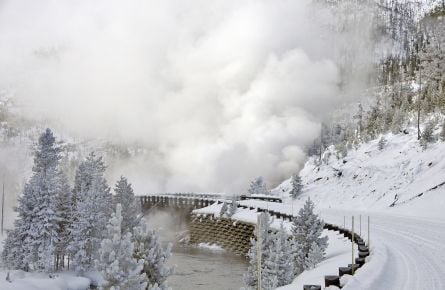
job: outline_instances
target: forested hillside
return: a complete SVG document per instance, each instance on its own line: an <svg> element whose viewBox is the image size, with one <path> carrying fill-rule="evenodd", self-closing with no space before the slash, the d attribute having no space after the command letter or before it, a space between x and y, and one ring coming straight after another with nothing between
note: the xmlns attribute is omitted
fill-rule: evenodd
<svg viewBox="0 0 445 290"><path fill-rule="evenodd" d="M347 104L327 118L323 124L320 137L308 149L309 155L316 155L320 156L329 145L334 144L340 157L347 156L347 149L356 148L362 143L378 138L383 134L390 132L394 134L407 133L405 129L412 127L417 128L417 137L422 146L426 148L428 144L445 137L444 125L445 101L445 6L443 1L395 1L360 1L356 5L354 1L326 1L338 9L348 7L355 12L357 5L369 5L368 9L374 10L375 24L372 28L376 36L375 49L374 68L370 71L368 80L364 90L359 91L359 102L352 104ZM441 128L440 136L432 136L436 128ZM351 66L356 69L360 69L359 63ZM367 9L357 9L362 12ZM353 13L352 18L356 17Z"/></svg>

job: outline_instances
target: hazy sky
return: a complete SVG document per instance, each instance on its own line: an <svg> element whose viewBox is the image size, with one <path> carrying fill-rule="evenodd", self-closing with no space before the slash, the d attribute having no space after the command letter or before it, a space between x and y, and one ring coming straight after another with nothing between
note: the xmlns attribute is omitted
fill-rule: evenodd
<svg viewBox="0 0 445 290"><path fill-rule="evenodd" d="M90 1L74 0L1 0L0 5L0 87L14 92L16 102L25 106L23 112L28 117L48 120L67 132L87 137L103 137L126 142L142 142L154 152L153 157L138 165L138 178L149 180L147 191L178 191L182 190L211 191L238 191L246 188L251 178L261 175L273 184L285 178L300 168L304 159L303 147L319 135L320 119L341 101L338 93L339 73L334 61L333 31L329 30L330 16L320 11L316 15L308 6L309 0L212 0L139 0L125 1L103 0Z"/></svg>

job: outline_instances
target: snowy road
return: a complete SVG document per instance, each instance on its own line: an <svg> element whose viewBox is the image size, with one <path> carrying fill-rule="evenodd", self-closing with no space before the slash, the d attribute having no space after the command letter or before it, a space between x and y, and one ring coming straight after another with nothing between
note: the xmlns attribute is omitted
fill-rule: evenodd
<svg viewBox="0 0 445 290"><path fill-rule="evenodd" d="M369 263L364 267L344 289L352 289L357 290L361 289L410 290L445 290L445 222L430 219L396 216L384 214L371 214L371 247L374 251ZM324 210L322 216L327 221L342 225L345 211ZM364 223L362 236L366 238L367 227ZM349 213L349 216L355 215L358 222L358 213Z"/></svg>

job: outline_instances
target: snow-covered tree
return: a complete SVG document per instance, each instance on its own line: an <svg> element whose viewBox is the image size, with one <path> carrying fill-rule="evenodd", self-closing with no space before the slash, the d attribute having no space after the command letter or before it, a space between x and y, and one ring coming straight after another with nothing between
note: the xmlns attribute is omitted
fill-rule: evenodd
<svg viewBox="0 0 445 290"><path fill-rule="evenodd" d="M22 237L18 234L23 232L21 230L21 226L22 220L19 219L15 221L15 226L13 230L7 231L7 236L4 242L2 254L1 256L3 264L7 269L18 269L27 271L29 270L28 266L25 262L25 255L23 242Z"/></svg>
<svg viewBox="0 0 445 290"><path fill-rule="evenodd" d="M382 136L379 141L378 144L378 148L381 152L384 149L387 143L387 141L385 137L383 136Z"/></svg>
<svg viewBox="0 0 445 290"><path fill-rule="evenodd" d="M56 205L58 220L59 239L56 245L56 270L65 266L64 264L65 258L68 254L68 246L71 239L69 228L70 217L72 213L71 202L71 191L68 182L67 177L63 174L59 174L58 179L59 179L58 183L59 187L58 189L59 193L56 198Z"/></svg>
<svg viewBox="0 0 445 290"><path fill-rule="evenodd" d="M145 290L147 286L148 282L147 276L141 272L144 264L143 260L137 260L133 257L134 249L134 245L131 239L131 233L127 232L122 235L122 228L123 218L121 204L116 204L116 213L113 213L107 228L106 238L101 242L101 246L99 250L99 259L96 261L97 267L101 272L104 282L100 285L100 289L107 290Z"/></svg>
<svg viewBox="0 0 445 290"><path fill-rule="evenodd" d="M313 242L310 249L308 254L304 262L304 268L307 269L311 269L315 268L318 263L323 260L325 254L324 252L316 242Z"/></svg>
<svg viewBox="0 0 445 290"><path fill-rule="evenodd" d="M231 202L229 207L228 208L227 213L228 217L231 217L237 212L238 208L238 202L236 196L232 196Z"/></svg>
<svg viewBox="0 0 445 290"><path fill-rule="evenodd" d="M425 149L426 149L429 143L431 143L435 142L434 130L435 128L435 122L433 121L429 121L426 125L422 133L422 135L420 141L419 141L422 148Z"/></svg>
<svg viewBox="0 0 445 290"><path fill-rule="evenodd" d="M252 181L248 190L248 194L250 195L257 194L269 194L265 183L263 179L263 177L259 176L261 177L258 177Z"/></svg>
<svg viewBox="0 0 445 290"><path fill-rule="evenodd" d="M262 289L266 289L268 290L276 288L277 283L276 262L275 248L273 242L273 235L270 231L271 218L268 213L261 213L259 217L259 223L257 226L256 234L258 235L258 228L262 245L258 245L257 239L251 238L251 247L248 253L249 265L247 271L244 275L244 282L248 289L256 289L258 281L258 252L261 251L261 283ZM268 288L273 287L275 288Z"/></svg>
<svg viewBox="0 0 445 290"><path fill-rule="evenodd" d="M295 263L295 246L292 240L290 240L288 234L284 228L282 223L279 230L274 238L275 252L277 256L276 260L277 266L277 286L283 286L291 283L295 277L294 273Z"/></svg>
<svg viewBox="0 0 445 290"><path fill-rule="evenodd" d="M134 228L139 224L141 213L140 203L136 199L131 185L126 178L121 176L120 180L117 183L114 190L115 194L114 198L115 204L120 203L122 206L122 216L123 214L122 229L123 233L127 231L132 233Z"/></svg>
<svg viewBox="0 0 445 290"><path fill-rule="evenodd" d="M297 174L294 174L292 177L291 182L292 188L290 194L294 200L295 199L302 193L303 186L301 177Z"/></svg>
<svg viewBox="0 0 445 290"><path fill-rule="evenodd" d="M29 263L35 260L31 254L33 253L32 240L30 237L29 232L30 225L32 221L32 214L31 216L34 200L30 184L26 183L24 188L23 193L18 202L18 206L16 210L18 217L14 222L14 228L7 233L7 236L2 254L3 263L10 269L20 269L25 271L29 271Z"/></svg>
<svg viewBox="0 0 445 290"><path fill-rule="evenodd" d="M228 209L228 206L226 201L224 201L221 208L220 212L219 216L220 214L220 217L224 217L227 213Z"/></svg>
<svg viewBox="0 0 445 290"><path fill-rule="evenodd" d="M173 268L166 265L167 262L171 255L171 243L164 249L161 244L158 233L154 230L150 230L144 219L142 219L140 225L134 229L134 241L135 245L134 254L134 258L139 261L143 261L143 272L148 277L149 289L158 290L165 290L170 289L166 284L166 280L173 272Z"/></svg>
<svg viewBox="0 0 445 290"><path fill-rule="evenodd" d="M443 122L440 134L440 139L441 141L445 141L445 122Z"/></svg>
<svg viewBox="0 0 445 290"><path fill-rule="evenodd" d="M292 232L296 246L296 266L295 273L300 273L307 268L306 263L312 248L316 245L319 247L319 251L322 253L321 257L324 257L325 251L328 245L326 236L322 237L323 228L324 222L314 212L314 204L309 197L303 208L301 208L297 217L295 217L293 221Z"/></svg>
<svg viewBox="0 0 445 290"><path fill-rule="evenodd" d="M34 151L34 165L32 169L32 176L25 186L17 208L18 219L16 220L14 230L9 232L8 245L7 250L13 253L19 253L12 264L16 267L26 270L40 270L53 271L56 267L55 263L57 252L57 247L61 239L60 222L63 218L63 213L59 207L58 201L60 197L66 194L66 178L60 169L59 163L61 156L61 148L56 142L54 135L50 129L46 129L44 133L39 137L38 143ZM12 254L4 252L3 257L7 257Z"/></svg>
<svg viewBox="0 0 445 290"><path fill-rule="evenodd" d="M105 167L101 157L96 157L94 153L91 153L84 162L81 163L76 174L75 184L72 201L75 201L73 214L70 223L70 233L72 238L70 242L69 249L72 256L72 260L78 272L82 272L91 269L94 265L101 242L104 237L106 226L112 211L112 197L104 175Z"/></svg>

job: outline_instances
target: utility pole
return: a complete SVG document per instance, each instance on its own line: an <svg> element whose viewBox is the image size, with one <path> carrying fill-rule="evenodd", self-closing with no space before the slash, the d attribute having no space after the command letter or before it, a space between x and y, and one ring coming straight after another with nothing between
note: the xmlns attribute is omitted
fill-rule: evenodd
<svg viewBox="0 0 445 290"><path fill-rule="evenodd" d="M3 181L2 192L2 204L1 221L1 234L3 237L4 231L4 209L5 193L5 185Z"/></svg>
<svg viewBox="0 0 445 290"><path fill-rule="evenodd" d="M261 285L261 266L262 262L261 260L262 252L261 245L262 247L261 230L261 218L262 214L261 213L258 215L257 222L258 226L257 231L257 273L258 271L257 278L257 290L262 290Z"/></svg>
<svg viewBox="0 0 445 290"><path fill-rule="evenodd" d="M355 258L354 255L354 216L352 216L352 244L351 242L352 246L352 265L351 269L352 271L352 275L354 275Z"/></svg>

